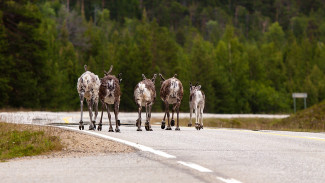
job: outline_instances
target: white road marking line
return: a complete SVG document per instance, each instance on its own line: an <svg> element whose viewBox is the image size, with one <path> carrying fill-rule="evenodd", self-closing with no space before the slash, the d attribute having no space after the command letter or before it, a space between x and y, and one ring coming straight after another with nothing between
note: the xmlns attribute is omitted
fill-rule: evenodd
<svg viewBox="0 0 325 183"><path fill-rule="evenodd" d="M243 183L239 181L231 178L232 179L226 179L221 177L217 177L217 179L226 183Z"/></svg>
<svg viewBox="0 0 325 183"><path fill-rule="evenodd" d="M109 136L103 134L97 133L90 131L83 131L81 132L86 133L101 137L106 139L111 140L125 144L133 147L143 151L150 152L157 155L167 158L176 158L176 156L171 155L164 152L163 151L155 150L152 148L142 145L132 142L117 138ZM194 163L179 161L176 162L178 163L191 168L199 171L200 172L206 173L213 172L213 171L207 168L206 168ZM217 177L217 179L226 183L243 183L234 179L226 179L221 177ZM80 132L80 130L70 127L58 126L59 128L63 128L75 131Z"/></svg>
<svg viewBox="0 0 325 183"><path fill-rule="evenodd" d="M167 158L176 158L176 156L165 153L165 152L153 149L153 148L142 145L132 142L117 138L109 136L103 134L97 133L90 131L82 131L82 132L90 134L101 137L107 139L122 143L133 147L138 149L142 151L150 152L157 155ZM76 131L80 131L81 130L69 127L61 127L59 128L64 128Z"/></svg>
<svg viewBox="0 0 325 183"><path fill-rule="evenodd" d="M206 168L196 164L188 162L178 161L177 162L185 166L192 168L201 172L212 172L212 170Z"/></svg>

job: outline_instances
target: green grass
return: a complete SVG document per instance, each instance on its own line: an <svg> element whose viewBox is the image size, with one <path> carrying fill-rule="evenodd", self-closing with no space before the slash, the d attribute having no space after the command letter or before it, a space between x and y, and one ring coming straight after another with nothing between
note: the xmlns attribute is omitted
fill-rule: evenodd
<svg viewBox="0 0 325 183"><path fill-rule="evenodd" d="M304 110L299 111L295 114L291 115L289 118L283 119L283 120L276 124L279 128L283 126L289 129L297 129L301 131L325 131L325 100L320 103L312 106Z"/></svg>
<svg viewBox="0 0 325 183"><path fill-rule="evenodd" d="M0 161L6 161L6 160L18 157L40 155L52 151L61 150L62 146L58 137L53 136L49 133L42 130L31 125L20 125L16 124L4 123L0 122Z"/></svg>

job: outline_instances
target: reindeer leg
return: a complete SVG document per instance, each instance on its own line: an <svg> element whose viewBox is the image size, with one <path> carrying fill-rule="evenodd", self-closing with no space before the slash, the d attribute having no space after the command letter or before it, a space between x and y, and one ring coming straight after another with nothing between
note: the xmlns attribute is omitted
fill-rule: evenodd
<svg viewBox="0 0 325 183"><path fill-rule="evenodd" d="M97 99L94 103L94 107L95 111L94 114L95 112L94 122L93 120L94 129L96 129L96 121L98 114L98 101Z"/></svg>
<svg viewBox="0 0 325 183"><path fill-rule="evenodd" d="M109 131L107 132L114 132L112 127L111 118L111 114L110 113L108 104L105 104L107 109L108 116L109 122Z"/></svg>
<svg viewBox="0 0 325 183"><path fill-rule="evenodd" d="M193 108L190 104L190 120L188 124L188 127L191 127L192 125L192 116Z"/></svg>
<svg viewBox="0 0 325 183"><path fill-rule="evenodd" d="M146 113L146 117L145 128L147 132L149 129L148 115L149 110L148 112L149 106L148 108L148 103L146 103L145 106Z"/></svg>
<svg viewBox="0 0 325 183"><path fill-rule="evenodd" d="M150 103L148 107L148 118L145 125L146 125L146 130L149 131L153 131L150 124L151 115L151 111L153 103Z"/></svg>
<svg viewBox="0 0 325 183"><path fill-rule="evenodd" d="M174 115L174 114L177 104L174 104L172 108L172 113L171 126L175 126Z"/></svg>
<svg viewBox="0 0 325 183"><path fill-rule="evenodd" d="M84 129L83 120L83 105L84 97L84 93L82 93L79 95L80 99L81 111L81 116L79 124L79 130L83 130Z"/></svg>
<svg viewBox="0 0 325 183"><path fill-rule="evenodd" d="M165 108L165 112L163 120L161 125L161 129L164 129L165 127L165 121L167 113L166 114L166 110Z"/></svg>
<svg viewBox="0 0 325 183"><path fill-rule="evenodd" d="M199 122L199 109L197 104L196 103L194 107L195 109L195 114L196 118L195 127L197 130L200 130L200 126L198 120Z"/></svg>
<svg viewBox="0 0 325 183"><path fill-rule="evenodd" d="M177 118L177 125L175 129L176 131L180 131L179 124L179 112L180 102L181 101L177 102L176 106Z"/></svg>
<svg viewBox="0 0 325 183"><path fill-rule="evenodd" d="M142 107L140 102L138 105L138 114L137 127L138 127L137 131L142 131L141 126L141 113Z"/></svg>
<svg viewBox="0 0 325 183"><path fill-rule="evenodd" d="M168 124L166 130L172 130L170 124L170 119L169 121L170 117L169 110L169 105L167 101L165 101L165 108L167 115L167 120Z"/></svg>
<svg viewBox="0 0 325 183"><path fill-rule="evenodd" d="M200 113L201 121L200 128L203 129L203 109L205 108L201 107L200 109Z"/></svg>
<svg viewBox="0 0 325 183"><path fill-rule="evenodd" d="M119 122L120 123L118 118L119 106L117 105L119 105L116 101L114 104L114 112L115 116L116 126L115 132L120 132L119 126Z"/></svg>
<svg viewBox="0 0 325 183"><path fill-rule="evenodd" d="M92 110L93 103L92 98L91 100L87 100L88 110L89 108L89 113L90 121L89 130L94 130L94 127L92 123L92 115L93 117Z"/></svg>
<svg viewBox="0 0 325 183"><path fill-rule="evenodd" d="M102 124L103 112L105 105L103 101L102 104L102 109L100 121L98 125L98 131L101 131L102 129Z"/></svg>

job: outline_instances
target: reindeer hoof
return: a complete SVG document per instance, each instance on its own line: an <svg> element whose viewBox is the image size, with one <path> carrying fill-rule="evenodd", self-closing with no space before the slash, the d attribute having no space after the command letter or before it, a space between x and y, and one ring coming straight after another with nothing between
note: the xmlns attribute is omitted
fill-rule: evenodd
<svg viewBox="0 0 325 183"><path fill-rule="evenodd" d="M119 133L121 131L119 130L121 129L117 128L116 127L115 132Z"/></svg>
<svg viewBox="0 0 325 183"><path fill-rule="evenodd" d="M114 132L113 128L109 128L109 131L107 132Z"/></svg>
<svg viewBox="0 0 325 183"><path fill-rule="evenodd" d="M140 128L138 128L137 131L142 131L142 129Z"/></svg>
<svg viewBox="0 0 325 183"><path fill-rule="evenodd" d="M90 125L89 128L89 130L95 130L95 128Z"/></svg>
<svg viewBox="0 0 325 183"><path fill-rule="evenodd" d="M174 129L176 130L174 131L180 131L180 128L178 127Z"/></svg>
<svg viewBox="0 0 325 183"><path fill-rule="evenodd" d="M188 124L188 127L191 127L192 125L193 124Z"/></svg>
<svg viewBox="0 0 325 183"><path fill-rule="evenodd" d="M173 118L171 121L171 126L175 126L175 122Z"/></svg>
<svg viewBox="0 0 325 183"><path fill-rule="evenodd" d="M203 129L203 125L200 125L200 129Z"/></svg>
<svg viewBox="0 0 325 183"><path fill-rule="evenodd" d="M79 124L79 130L84 130L84 128L83 121L80 121Z"/></svg>
<svg viewBox="0 0 325 183"><path fill-rule="evenodd" d="M165 129L165 122L163 121L162 120L161 129Z"/></svg>
<svg viewBox="0 0 325 183"><path fill-rule="evenodd" d="M153 131L152 128L149 128L148 132L149 131Z"/></svg>
<svg viewBox="0 0 325 183"><path fill-rule="evenodd" d="M96 130L96 123L97 122L93 121L94 130Z"/></svg>
<svg viewBox="0 0 325 183"><path fill-rule="evenodd" d="M117 120L117 121L118 126L122 125L120 124L120 120Z"/></svg>
<svg viewBox="0 0 325 183"><path fill-rule="evenodd" d="M171 127L167 127L166 130L172 130L172 128Z"/></svg>
<svg viewBox="0 0 325 183"><path fill-rule="evenodd" d="M148 120L145 124L145 127L146 131L149 131L150 129L149 123Z"/></svg>
<svg viewBox="0 0 325 183"><path fill-rule="evenodd" d="M100 131L102 130L102 124L99 124L97 130Z"/></svg>
<svg viewBox="0 0 325 183"><path fill-rule="evenodd" d="M202 129L201 128L200 124L196 123L195 126L196 129L198 130Z"/></svg>

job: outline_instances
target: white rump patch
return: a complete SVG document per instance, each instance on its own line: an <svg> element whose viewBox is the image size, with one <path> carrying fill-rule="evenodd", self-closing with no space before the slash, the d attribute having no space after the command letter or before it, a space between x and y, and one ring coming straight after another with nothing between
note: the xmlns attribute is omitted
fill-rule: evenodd
<svg viewBox="0 0 325 183"><path fill-rule="evenodd" d="M151 95L150 91L146 88L144 83L140 82L138 85L138 88L134 91L134 95L137 102L139 104L142 106L145 106L147 102L150 102L151 100Z"/></svg>
<svg viewBox="0 0 325 183"><path fill-rule="evenodd" d="M175 79L171 79L170 92L168 99L167 98L168 103L173 104L177 102L178 93L180 89L179 85L179 81Z"/></svg>

